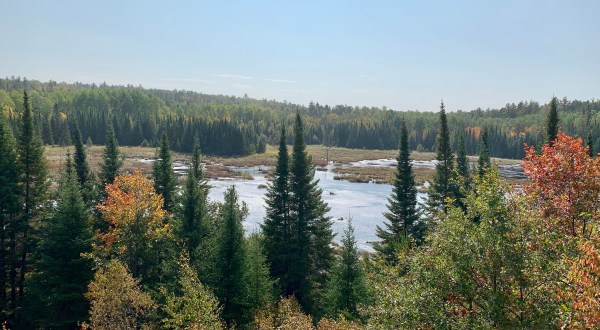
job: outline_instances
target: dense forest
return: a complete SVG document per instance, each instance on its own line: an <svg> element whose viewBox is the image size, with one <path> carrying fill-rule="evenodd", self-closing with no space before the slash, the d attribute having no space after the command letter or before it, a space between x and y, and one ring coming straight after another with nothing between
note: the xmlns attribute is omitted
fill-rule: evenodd
<svg viewBox="0 0 600 330"><path fill-rule="evenodd" d="M0 104L15 135L18 130L18 121L24 110L21 100L24 88L29 91L36 124L45 144L70 145L69 123L76 123L85 142L89 139L93 144L104 145L106 129L112 124L119 143L125 146L157 146L163 131L167 134L173 150L191 153L195 136L198 135L203 153L211 155L245 155L263 151L266 143L277 144L281 122L287 123L286 139L289 144L292 140L292 125L296 111L303 115L305 122L305 139L308 144L322 144L341 147L375 149L397 149L399 145L399 125L403 119L407 124L409 148L419 151L435 151L437 131L437 118L434 112L396 111L385 108L354 107L343 105L330 106L312 102L307 106L269 100L258 100L247 97L209 95L183 90L168 91L131 86L115 86L74 83L41 82L12 77L0 80ZM491 156L507 158L524 158L523 144L540 146L544 141L544 123L551 105L528 101L508 104L500 109L493 109L449 112L448 119L451 128L450 141L452 148L456 150L460 141L464 139L466 154L477 155L481 132L487 130ZM556 103L561 115L561 128L566 133L592 140L595 145L600 144L600 100L581 101L564 98Z"/></svg>
<svg viewBox="0 0 600 330"><path fill-rule="evenodd" d="M0 114L0 284L3 288L0 303L3 326L10 329L394 329L508 329L599 328L600 319L600 157L593 151L594 143L565 134L560 128L569 116L553 98L543 124L543 143L524 147L523 167L529 181L514 189L500 178L491 157L494 146L492 129L483 129L477 151L480 160L473 169L467 158L467 138L458 139L454 148L451 143L455 122L441 104L434 128L437 165L425 205L418 206L411 156L411 135L408 120L399 122L398 161L383 227L378 227L374 254L358 252L351 221L339 245L333 244L332 219L314 178L315 168L306 152L308 123L317 115L300 115L310 109L296 109L289 126L277 124L278 158L266 196L267 212L260 232L245 237L242 225L247 209L233 186L226 191L223 203L211 203L207 198L209 190L201 165L202 145L200 138L192 140L190 165L184 183L179 186L172 168L171 141L167 129L157 135L157 157L149 178L139 172L123 173L118 138L122 134L107 121L103 136L104 154L99 173L91 171L86 159L85 134L73 120L61 138L73 144L60 178L49 178L39 117L34 110L27 91L20 91L20 102ZM156 102L156 120L164 112L164 123L176 123L160 100L135 88L109 88L100 92L86 86L81 94L134 95ZM234 121L222 119L226 126Z"/></svg>

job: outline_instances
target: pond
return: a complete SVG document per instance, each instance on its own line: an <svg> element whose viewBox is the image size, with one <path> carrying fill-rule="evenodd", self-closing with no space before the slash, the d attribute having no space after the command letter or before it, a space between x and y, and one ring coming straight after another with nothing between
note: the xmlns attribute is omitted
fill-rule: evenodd
<svg viewBox="0 0 600 330"><path fill-rule="evenodd" d="M355 234L359 249L367 251L373 251L370 242L377 240L375 232L377 226L383 226L383 214L387 209L387 199L391 194L392 186L387 184L355 183L339 180L335 180L331 165L315 173L315 178L319 180L318 186L323 190L322 198L328 204L331 209L327 214L333 219L333 229L336 234L335 241L339 242L350 218L355 229ZM240 199L248 205L249 213L243 224L247 234L260 230L260 225L263 221L266 213L264 197L267 190L258 187L269 183L263 174L259 172L259 168L254 168L233 169L247 172L252 175L253 180L231 179L208 180L211 187L209 197L210 201L222 201L224 193L228 187L234 184ZM426 195L419 192L418 197L420 202L424 201Z"/></svg>

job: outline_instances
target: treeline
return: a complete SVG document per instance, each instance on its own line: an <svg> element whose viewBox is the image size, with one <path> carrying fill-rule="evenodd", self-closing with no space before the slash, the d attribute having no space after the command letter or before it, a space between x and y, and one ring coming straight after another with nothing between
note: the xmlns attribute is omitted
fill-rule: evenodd
<svg viewBox="0 0 600 330"><path fill-rule="evenodd" d="M171 147L166 132L160 135L151 178L138 173L122 173L116 133L109 125L100 173L93 173L87 163L83 137L75 124L70 131L73 149L58 180L48 179L42 143L26 91L16 140L4 115L0 112L0 239L0 301L3 326L12 329L138 329L369 329L443 329L598 328L600 324L600 158L592 151L594 145L560 132L559 101L553 98L544 128L546 144L539 151L527 146L523 166L529 180L522 189L513 189L499 177L491 158L488 130L481 132L477 167L470 167L463 137L453 149L450 134L452 125L442 104L438 117L436 144L437 169L425 205L418 207L407 124L401 121L396 173L383 227L377 228L376 253L360 256L350 222L339 246L334 245L328 208L314 178L315 168L306 152L306 126L300 114L293 116L291 154L286 141L288 128L280 125L277 164L266 196L267 212L260 232L245 238L242 223L247 211L233 187L227 189L223 203L211 203L206 199L210 188L204 179L199 138L194 139L191 161L184 184L179 186L172 168Z"/></svg>
<svg viewBox="0 0 600 330"><path fill-rule="evenodd" d="M0 79L0 102L12 127L16 132L18 119L24 110L19 100L22 89L29 89L40 132L46 144L69 144L66 122L76 122L81 130L83 138L97 144L104 144L104 132L111 123L121 144L129 146L147 145L156 146L163 131L168 133L173 150L191 152L192 138L198 133L202 148L206 154L227 155L244 155L263 151L266 143L277 144L280 124L286 122L288 129L285 136L288 142L292 142L294 113L300 112L305 118L305 140L310 144L321 144L352 148L383 149L399 149L399 123L404 119L408 129L408 142L411 149L421 151L435 151L437 118L433 112L404 111L399 112L384 108L351 107L343 105L331 106L314 103L304 106L283 102L219 95L209 95L188 91L145 89L140 86L117 86L28 81L18 78ZM540 145L544 142L544 120L551 106L531 101L507 105L500 109L494 109L450 112L447 116L451 125L450 143L455 149L460 139L464 139L467 154L477 154L481 131L486 130L489 136L491 156L510 158L524 158L523 144ZM564 98L556 103L562 114L561 127L563 131L574 136L589 138L596 144L600 144L600 100L578 101ZM228 143L221 142L228 137Z"/></svg>

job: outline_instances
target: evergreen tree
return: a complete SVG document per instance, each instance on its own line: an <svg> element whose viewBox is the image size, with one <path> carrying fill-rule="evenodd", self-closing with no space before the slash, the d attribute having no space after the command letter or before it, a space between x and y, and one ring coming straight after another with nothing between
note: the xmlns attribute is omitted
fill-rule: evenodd
<svg viewBox="0 0 600 330"><path fill-rule="evenodd" d="M464 137L461 133L458 138L457 161L457 171L459 175L463 178L465 185L464 187L468 189L468 186L470 182L470 164L467 155Z"/></svg>
<svg viewBox="0 0 600 330"><path fill-rule="evenodd" d="M350 220L342 238L342 245L340 255L333 268L331 277L327 286L326 302L328 315L333 318L335 318L340 315L347 319L356 319L359 317L358 306L366 304L369 300L369 292L366 285L366 277L361 267L354 233L354 229Z"/></svg>
<svg viewBox="0 0 600 330"><path fill-rule="evenodd" d="M73 124L72 131L72 138L75 148L75 154L73 155L74 161L74 165L77 175L77 180L82 191L82 195L84 200L88 206L94 205L96 201L95 190L95 182L94 174L91 170L87 161L86 151L84 147L79 128L77 124Z"/></svg>
<svg viewBox="0 0 600 330"><path fill-rule="evenodd" d="M185 240L192 265L195 265L197 249L200 245L202 237L206 235L206 226L205 222L207 217L207 196L208 188L205 183L200 162L200 150L199 143L197 140L194 147L194 152L191 165L188 170L188 174L186 180L183 198L183 203L182 226L180 232L180 236Z"/></svg>
<svg viewBox="0 0 600 330"><path fill-rule="evenodd" d="M557 108L558 106L558 101L556 97L553 97L550 104L550 110L548 115L546 124L547 140L548 144L553 144L553 142L556 138L558 133L558 125L559 121Z"/></svg>
<svg viewBox="0 0 600 330"><path fill-rule="evenodd" d="M288 274L289 276L292 249L291 242L291 236L292 234L290 213L289 168L288 153L286 144L285 127L282 126L279 144L279 148L276 168L273 174L273 181L269 186L266 196L266 202L267 206L266 213L267 215L261 227L265 240L265 248L267 260L270 267L270 273L272 277L278 279L281 291L286 295L292 294L293 290L289 285Z"/></svg>
<svg viewBox="0 0 600 330"><path fill-rule="evenodd" d="M307 155L304 137L304 128L300 115L296 114L294 129L294 141L290 174L290 207L292 222L292 249L289 276L289 287L305 310L318 317L320 297L322 289L326 282L333 259L333 251L330 245L334 236L331 227L331 219L325 215L330 209L322 199L322 190L317 185L318 181L314 179L315 168L311 163L311 158Z"/></svg>
<svg viewBox="0 0 600 330"><path fill-rule="evenodd" d="M587 142L588 152L589 156L593 158L595 156L594 154L594 150L592 134L590 133L589 132L587 138Z"/></svg>
<svg viewBox="0 0 600 330"><path fill-rule="evenodd" d="M405 122L402 122L400 132L400 147L397 159L397 164L393 186L392 196L388 200L388 212L384 213L385 218L390 222L385 224L386 229L377 226L376 232L381 241L374 245L375 249L389 261L394 262L397 250L404 244L406 246L411 246L413 242L419 244L423 241L424 229L419 219L419 214L417 210L417 194L410 156L410 152L408 142L408 133Z"/></svg>
<svg viewBox="0 0 600 330"><path fill-rule="evenodd" d="M265 255L263 245L264 238L259 234L252 234L246 241L246 249L244 279L243 278L244 288L245 312L244 323L248 323L252 321L256 312L262 309L275 301L274 284L269 275L269 269Z"/></svg>
<svg viewBox="0 0 600 330"><path fill-rule="evenodd" d="M20 201L19 172L17 164L16 142L12 134L4 115L3 111L0 111L0 156L0 196L0 288L2 288L2 292L0 292L0 310L4 312L7 308L6 304L7 302L6 289L8 282L7 275L10 269L9 264L15 257L13 249L11 247L11 254L7 256L7 249L9 245L12 247L14 242L15 226L16 217L20 210ZM1 320L5 320L4 315L1 315ZM6 241L10 236L10 242Z"/></svg>
<svg viewBox="0 0 600 330"><path fill-rule="evenodd" d="M436 159L438 162L436 165L436 172L434 176L432 184L429 190L428 205L428 210L433 216L440 210L447 214L446 198L451 198L454 190L452 186L454 177L453 165L454 157L450 145L450 139L448 125L444 105L442 101L439 114L440 122L440 130L437 137L436 148L437 152Z"/></svg>
<svg viewBox="0 0 600 330"><path fill-rule="evenodd" d="M27 92L25 90L23 99L24 105L24 109L18 147L18 165L20 172L20 182L22 189L21 201L22 209L22 213L16 226L16 239L20 238L20 252L21 256L18 262L19 275L18 288L18 294L21 299L24 295L24 291L26 274L29 268L30 245L32 244L30 235L32 222L40 215L41 205L47 201L47 194L49 186L46 160L44 154L44 148L33 122L33 115L31 110ZM14 279L17 265L14 265L10 275L12 284L11 293L11 298L16 299L15 294Z"/></svg>
<svg viewBox="0 0 600 330"><path fill-rule="evenodd" d="M101 190L104 191L105 186L112 183L119 172L123 164L123 160L121 159L117 141L115 135L112 125L109 124L106 135L106 141L104 150L103 155L103 161L100 165L101 170L100 175L100 180L102 185Z"/></svg>
<svg viewBox="0 0 600 330"><path fill-rule="evenodd" d="M164 203L162 208L168 212L172 212L175 205L176 190L176 177L172 167L172 158L168 140L166 133L163 134L161 138L160 147L157 153L157 160L154 162L153 167L154 185L156 192L162 195Z"/></svg>
<svg viewBox="0 0 600 330"><path fill-rule="evenodd" d="M243 281L245 276L244 271L245 256L244 235L242 224L242 219L245 213L238 203L238 194L233 186L226 191L224 201L221 212L221 226L218 236L217 256L218 278L216 290L216 294L223 306L222 316L229 326L240 323L244 310L242 293L244 289L244 285Z"/></svg>
<svg viewBox="0 0 600 330"><path fill-rule="evenodd" d="M488 137L488 133L487 129L484 129L481 135L480 145L479 149L478 172L479 177L482 178L485 174L491 167L491 162L489 146Z"/></svg>
<svg viewBox="0 0 600 330"><path fill-rule="evenodd" d="M67 167L58 190L57 205L48 220L42 223L40 232L41 236L34 257L34 271L31 277L28 299L27 316L32 319L35 328L76 328L77 324L86 320L88 316L88 303L84 296L93 275L92 268L92 261L81 254L91 252L92 233L89 224L89 214L82 198L77 181L77 175L73 168L70 155L67 155Z"/></svg>

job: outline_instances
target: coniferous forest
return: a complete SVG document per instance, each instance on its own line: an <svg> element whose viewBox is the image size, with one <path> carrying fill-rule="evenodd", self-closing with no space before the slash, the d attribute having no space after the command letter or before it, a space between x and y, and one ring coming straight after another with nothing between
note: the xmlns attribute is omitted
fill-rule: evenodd
<svg viewBox="0 0 600 330"><path fill-rule="evenodd" d="M182 90L169 91L130 86L115 86L74 83L42 82L11 77L0 79L0 104L13 131L18 132L19 120L23 113L22 90L28 90L37 130L45 144L71 145L70 125L77 124L83 141L101 145L106 144L106 132L111 126L121 146L158 146L164 132L173 151L192 153L195 138L199 138L201 150L208 155L237 156L263 152L266 144L278 145L282 122L286 123L286 143L292 144L295 112L302 114L304 119L304 136L306 143L361 149L384 149L397 150L399 146L401 121L405 121L408 129L407 143L412 151L436 151L437 127L438 119L433 108L430 112L404 111L400 112L385 108L354 107L343 105L330 106L312 102L307 106L271 100L206 94ZM486 131L491 157L522 159L525 155L523 144L541 146L546 140L545 120L553 107L562 114L560 127L567 134L584 137L595 145L600 145L600 100L570 100L566 98L543 104L528 100L509 104L500 109L466 109L448 112L450 146L458 151L462 138L467 155L478 155L481 132Z"/></svg>
<svg viewBox="0 0 600 330"><path fill-rule="evenodd" d="M494 110L447 113L444 103L436 113L402 112L312 104L308 107L270 101L144 89L4 79L0 81L0 222L1 316L4 327L11 329L542 329L564 328L591 329L600 328L600 161L594 151L598 138L599 103L552 99L547 106L529 102ZM310 142L362 148L392 148L398 150L395 178L373 254L358 251L352 222L348 222L339 244L333 244L332 222L305 145ZM210 202L202 160L202 154L244 155L261 151L266 143L278 146L277 162L266 195L267 212L260 231L247 237L241 224L249 211L232 185L225 193L223 203ZM438 161L425 204L418 203L410 152L417 149L434 150ZM123 171L119 145L155 145L156 156L151 175ZM520 156L527 179L519 186L511 186L500 177L491 156ZM44 144L72 145L59 178L50 177L44 153ZM191 162L184 180L178 182L171 163L173 150L187 152ZM98 173L87 164L85 141L89 139L105 147ZM478 155L479 161L472 167L465 155Z"/></svg>

